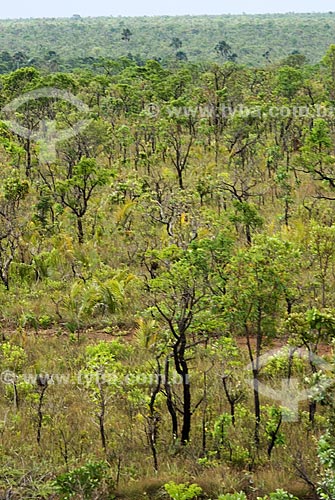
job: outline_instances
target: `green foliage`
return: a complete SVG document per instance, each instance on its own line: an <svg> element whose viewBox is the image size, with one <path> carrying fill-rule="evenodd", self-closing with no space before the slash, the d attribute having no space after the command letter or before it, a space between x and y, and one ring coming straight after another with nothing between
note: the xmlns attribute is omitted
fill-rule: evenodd
<svg viewBox="0 0 335 500"><path fill-rule="evenodd" d="M296 68L288 67L281 67L278 72L278 76L277 89L279 94L289 99L293 98L301 87L303 83L303 76L301 70Z"/></svg>
<svg viewBox="0 0 335 500"><path fill-rule="evenodd" d="M238 201L234 201L233 205L237 213L231 216L231 220L234 222L239 222L248 225L254 229L261 227L263 222L262 218L259 215L257 209L253 204L245 202Z"/></svg>
<svg viewBox="0 0 335 500"><path fill-rule="evenodd" d="M11 177L6 178L3 186L4 196L6 200L13 202L17 202L22 199L28 194L29 188L29 184L27 180L21 180L15 171Z"/></svg>
<svg viewBox="0 0 335 500"><path fill-rule="evenodd" d="M324 469L319 483L318 492L322 500L330 500L334 497L335 493L335 479L334 475L335 469L335 448L334 437L331 432L332 425L325 435L321 436L318 445L318 453L319 459Z"/></svg>
<svg viewBox="0 0 335 500"><path fill-rule="evenodd" d="M118 17L82 18L37 20L12 20L2 21L3 43L0 55L0 71L3 73L32 64L49 71L60 71L79 67L106 66L105 60L111 53L120 60L108 66L108 70L115 73L124 63L125 55L131 54L131 60L144 61L148 59L166 60L174 56L171 46L177 51L181 49L191 61L219 61L223 54L226 58L236 53L240 63L259 65L267 61L266 54L273 61L278 61L284 57L296 54L303 54L310 60L315 62L321 59L323 50L333 42L331 35L334 29L334 21L332 13L290 14L283 15L233 16L229 15L213 16L148 17L127 18L126 25L124 20ZM324 60L327 65L330 55ZM15 36L19 29L20 37ZM225 40L221 40L224 32Z"/></svg>
<svg viewBox="0 0 335 500"><path fill-rule="evenodd" d="M304 371L304 360L299 357L294 351L294 347L287 347L289 348L283 349L281 353L277 353L273 356L270 356L267 360L266 365L262 369L263 374L275 379L280 377L285 378L288 376L289 368L289 363L291 362L291 369L294 373L298 373L302 374ZM289 361L290 357L291 361Z"/></svg>
<svg viewBox="0 0 335 500"><path fill-rule="evenodd" d="M285 435L282 431L277 432L278 426L280 423L282 418L283 410L274 406L266 408L268 415L268 419L266 423L265 430L266 435L268 440L271 441L274 437L274 445L285 445Z"/></svg>
<svg viewBox="0 0 335 500"><path fill-rule="evenodd" d="M243 492L237 493L228 493L219 495L218 500L247 500L246 494Z"/></svg>
<svg viewBox="0 0 335 500"><path fill-rule="evenodd" d="M24 53L0 53L0 72L12 64L13 72L1 77L0 99L2 108L24 92L46 87L66 89L90 108L86 114L60 99L38 98L17 108L15 120L32 130L31 140L18 136L5 122L0 123L0 153L2 184L0 196L0 318L1 324L0 361L3 381L0 391L0 497L49 498L47 481L68 471L59 484L63 495L108 497L100 468L83 466L105 457L121 498L151 497L169 477L174 482L170 493L173 497L213 496L219 491L245 489L267 493L266 484L290 488L297 466L319 489L325 500L333 495L333 428L325 428L333 417L334 384L332 346L335 329L335 302L334 129L331 107L334 100L335 58L332 46L321 64L311 67L284 34L291 16L254 16L253 21L262 32L263 45L254 50L253 42L239 50L238 30L250 18L227 16L208 19L192 18L173 20L166 17L154 32L151 20L94 19L49 20L37 25L58 47L39 49L31 33L26 50L36 50L35 70ZM294 425L284 417L293 415L255 388L282 387L283 379L307 391ZM43 121L60 131L69 128L76 132L70 139L58 142L54 156L41 155L41 145L33 140ZM1 35L15 29L14 51L31 22L8 21ZM153 56L162 52L164 60L141 61L141 54L147 51L145 40L157 40L149 49ZM333 25L330 15L291 17L309 25L324 20ZM182 478L201 478L201 494L196 486L175 484ZM276 25L283 27L280 44L270 50ZM115 56L133 53L114 61L101 57L111 44ZM259 69L241 64L263 58L267 65ZM76 57L61 40L77 39ZM208 50L212 55L202 64L191 63ZM210 42L206 49L203 26L211 27ZM89 125L78 133L75 125L84 117ZM320 435L320 467L316 467L316 443ZM271 356L263 367L262 355L271 350ZM277 490L272 498L292 498ZM52 374L47 386L41 373ZM323 37L328 28L324 26L316 38ZM288 54L282 64L272 62ZM242 31L247 38L254 28ZM43 432L36 437L36 423Z"/></svg>
<svg viewBox="0 0 335 500"><path fill-rule="evenodd" d="M64 306L69 314L71 319L77 323L77 329L87 318L101 316L103 317L113 315L122 308L124 301L125 290L128 284L133 278L132 276L124 277L120 276L115 278L106 279L105 281L92 280L85 284L81 281L74 282L68 296L64 301Z"/></svg>
<svg viewBox="0 0 335 500"><path fill-rule="evenodd" d="M0 345L0 352L2 364L5 368L11 370L16 373L20 373L27 361L27 355L24 349L20 346L14 344L10 342L5 342Z"/></svg>
<svg viewBox="0 0 335 500"><path fill-rule="evenodd" d="M298 500L298 498L282 489L278 489L274 492L269 494L264 497L258 497L258 500Z"/></svg>
<svg viewBox="0 0 335 500"><path fill-rule="evenodd" d="M202 493L202 488L195 484L177 484L172 481L165 484L164 487L165 490L169 495L172 500L190 500L195 498Z"/></svg>
<svg viewBox="0 0 335 500"><path fill-rule="evenodd" d="M89 462L82 466L69 472L63 474L57 477L54 483L54 491L59 494L62 500L69 500L78 494L84 499L91 499L93 495L100 486L108 471L108 465L104 462Z"/></svg>
<svg viewBox="0 0 335 500"><path fill-rule="evenodd" d="M263 312L262 321L268 337L274 337L276 333L277 314L280 302L286 295L290 296L291 292L289 288L293 278L292 273L296 273L297 260L299 253L288 243L277 238L261 238L249 249L243 250L234 258L229 266L228 271L231 275L231 279L228 283L227 296L223 299L228 301L229 308L227 314L229 319L244 327L246 321L257 323L260 308Z"/></svg>
<svg viewBox="0 0 335 500"><path fill-rule="evenodd" d="M213 435L214 439L218 442L220 446L225 446L227 439L229 435L229 426L230 428L232 422L231 417L229 414L224 413L218 417L214 423Z"/></svg>

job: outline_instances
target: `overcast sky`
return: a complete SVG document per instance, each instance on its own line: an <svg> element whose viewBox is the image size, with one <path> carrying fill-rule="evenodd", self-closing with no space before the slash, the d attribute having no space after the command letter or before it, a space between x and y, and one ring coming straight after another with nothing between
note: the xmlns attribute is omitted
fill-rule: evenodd
<svg viewBox="0 0 335 500"><path fill-rule="evenodd" d="M82 16L107 16L166 15L195 14L254 13L283 12L325 12L335 10L335 0L329 0L228 0L169 0L165 1L159 0L2 0L0 10L0 18L57 17L69 17L76 13Z"/></svg>

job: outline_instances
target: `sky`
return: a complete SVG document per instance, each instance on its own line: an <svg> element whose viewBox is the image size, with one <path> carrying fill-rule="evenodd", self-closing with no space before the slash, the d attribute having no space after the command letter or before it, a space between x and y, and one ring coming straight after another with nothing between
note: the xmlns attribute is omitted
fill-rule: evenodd
<svg viewBox="0 0 335 500"><path fill-rule="evenodd" d="M241 13L300 12L322 12L335 11L335 0L224 0L169 0L165 1L159 0L50 0L3 0L0 10L0 18L61 17L70 17L75 14L86 16L104 16L175 15L189 14L193 15L202 14L224 14L228 13L235 14Z"/></svg>

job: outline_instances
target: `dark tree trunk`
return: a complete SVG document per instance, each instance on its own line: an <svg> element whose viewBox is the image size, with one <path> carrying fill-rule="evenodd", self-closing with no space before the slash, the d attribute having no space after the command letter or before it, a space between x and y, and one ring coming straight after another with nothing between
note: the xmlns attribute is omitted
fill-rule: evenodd
<svg viewBox="0 0 335 500"><path fill-rule="evenodd" d="M25 145L26 155L26 177L30 177L31 167L31 143L29 138L28 138Z"/></svg>
<svg viewBox="0 0 335 500"><path fill-rule="evenodd" d="M186 445L189 441L191 426L191 418L192 414L191 407L191 392L190 387L189 374L187 362L185 358L186 342L185 332L180 334L180 336L178 340L173 347L174 351L174 358L176 370L178 374L182 377L183 393L183 402L182 407L183 421L181 435L181 444Z"/></svg>
<svg viewBox="0 0 335 500"><path fill-rule="evenodd" d="M101 413L99 416L99 425L101 440L102 446L106 451L106 440L104 424L104 413L103 409Z"/></svg>
<svg viewBox="0 0 335 500"><path fill-rule="evenodd" d="M19 398L18 394L16 381L14 381L13 384L14 400L14 406L17 411L19 408Z"/></svg>
<svg viewBox="0 0 335 500"><path fill-rule="evenodd" d="M278 423L276 429L271 433L270 437L271 439L268 448L268 455L269 459L271 459L271 455L276 442L277 436L279 432L282 422L282 415L280 415Z"/></svg>
<svg viewBox="0 0 335 500"><path fill-rule="evenodd" d="M231 394L227 381L229 376L225 375L222 378L223 385L226 397L229 403L230 407L230 412L232 420L232 425L235 426L235 405L239 402L241 398L241 394L236 394L238 395Z"/></svg>
<svg viewBox="0 0 335 500"><path fill-rule="evenodd" d="M78 238L79 244L83 244L84 242L84 235L83 226L82 217L78 215L77 220Z"/></svg>
<svg viewBox="0 0 335 500"><path fill-rule="evenodd" d="M315 402L314 400L309 402L309 420L313 425L314 423L317 406L316 400Z"/></svg>
<svg viewBox="0 0 335 500"><path fill-rule="evenodd" d="M181 437L181 444L186 445L189 441L191 426L191 396L189 379L188 374L188 370L183 376L183 423Z"/></svg>
<svg viewBox="0 0 335 500"><path fill-rule="evenodd" d="M254 399L255 421L255 429L254 434L255 444L257 448L259 447L260 443L259 430L260 426L261 414L260 408L259 387L258 374L258 370L253 370L253 375L254 395Z"/></svg>
<svg viewBox="0 0 335 500"><path fill-rule="evenodd" d="M261 328L262 316L262 312L260 308L258 308L257 330L256 347L256 354L254 357L252 350L249 333L248 327L246 324L245 326L247 341L247 345L252 368L253 383L253 387L254 409L255 419L254 440L256 448L258 449L260 444L260 437L259 435L260 431L261 413L259 391L259 358L261 353L262 339L262 332Z"/></svg>
<svg viewBox="0 0 335 500"><path fill-rule="evenodd" d="M167 406L168 410L170 414L172 423L172 430L173 440L176 440L178 437L178 424L177 415L174 403L172 398L172 394L171 387L169 380L169 356L167 356L165 364L164 384Z"/></svg>
<svg viewBox="0 0 335 500"><path fill-rule="evenodd" d="M251 245L252 243L251 230L250 225L247 224L246 227L246 237L248 245Z"/></svg>
<svg viewBox="0 0 335 500"><path fill-rule="evenodd" d="M41 438L41 434L43 419L43 414L42 409L45 392L48 386L48 378L39 376L37 378L38 387L39 386L41 391L40 393L38 406L37 417L37 442L39 446L40 444Z"/></svg>
<svg viewBox="0 0 335 500"><path fill-rule="evenodd" d="M100 388L99 386L100 398L100 412L98 416L99 422L99 427L102 446L105 451L107 450L107 445L105 429L105 407L106 409L105 401L105 397L104 392L102 387L99 382Z"/></svg>
<svg viewBox="0 0 335 500"><path fill-rule="evenodd" d="M183 178L182 169L178 168L177 167L178 178L179 188L183 190L184 188L183 182Z"/></svg>
<svg viewBox="0 0 335 500"><path fill-rule="evenodd" d="M161 372L161 368L160 363L158 358L157 360L157 384L153 389L151 395L149 406L148 429L148 438L152 454L153 459L153 463L155 472L158 472L158 458L156 446L158 434L158 427L160 418L155 408L155 404L156 398L160 391L161 387L161 378L162 380Z"/></svg>

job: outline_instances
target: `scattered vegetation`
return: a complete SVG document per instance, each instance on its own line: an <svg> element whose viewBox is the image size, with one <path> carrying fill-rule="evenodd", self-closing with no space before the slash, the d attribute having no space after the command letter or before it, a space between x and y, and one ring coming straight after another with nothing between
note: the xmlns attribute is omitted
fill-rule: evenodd
<svg viewBox="0 0 335 500"><path fill-rule="evenodd" d="M73 72L46 71L30 65L1 75L0 159L1 163L0 216L1 381L0 386L0 490L3 498L59 499L82 498L259 500L334 499L334 352L335 312L334 123L335 45L329 47L318 65L308 64L301 54L292 54L282 62L255 69L238 63L234 41L216 46L220 62L163 64L154 59L139 63L133 58L105 61L99 73L78 68ZM74 100L42 95L28 102L14 100L27 92L54 87L68 91L88 107L76 107ZM123 26L121 43L131 45L138 35L134 25ZM173 32L172 49L190 51L181 36ZM273 19L283 23L291 17L278 16ZM49 141L60 136L51 152ZM86 127L75 128L84 118ZM9 113L9 103L18 105Z"/></svg>

